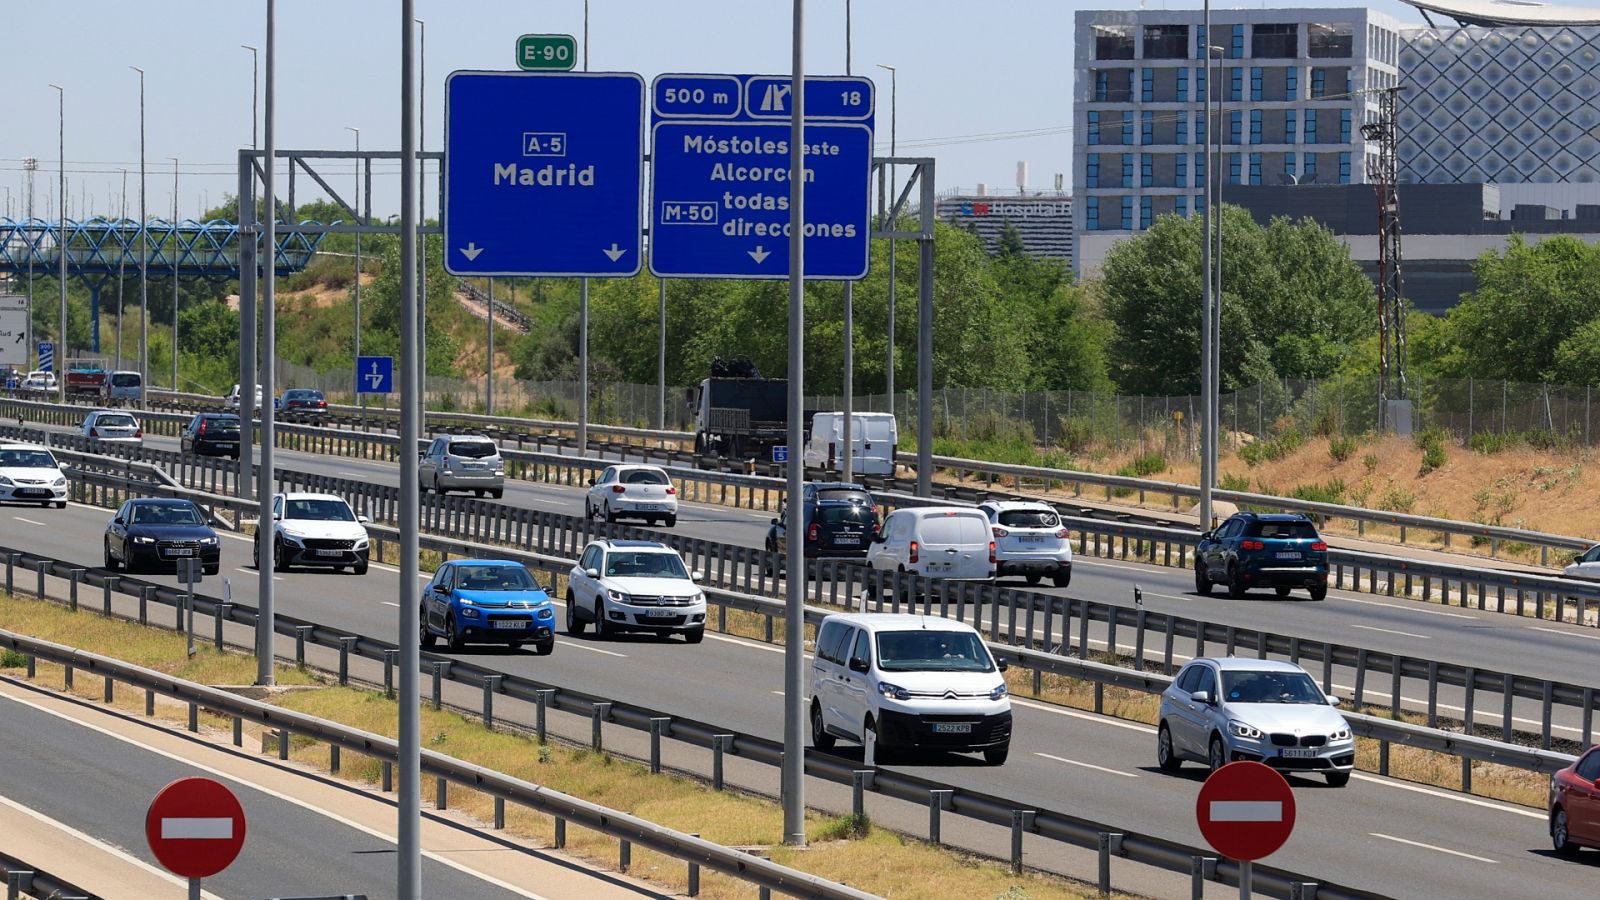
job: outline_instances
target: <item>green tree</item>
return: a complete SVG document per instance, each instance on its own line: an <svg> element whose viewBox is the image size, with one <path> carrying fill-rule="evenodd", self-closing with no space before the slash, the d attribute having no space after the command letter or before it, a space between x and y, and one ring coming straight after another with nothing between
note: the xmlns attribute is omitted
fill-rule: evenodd
<svg viewBox="0 0 1600 900"><path fill-rule="evenodd" d="M1024 255L1026 250L1020 229L1010 220L1006 219L998 236L996 250L997 255L1002 257L1019 256Z"/></svg>

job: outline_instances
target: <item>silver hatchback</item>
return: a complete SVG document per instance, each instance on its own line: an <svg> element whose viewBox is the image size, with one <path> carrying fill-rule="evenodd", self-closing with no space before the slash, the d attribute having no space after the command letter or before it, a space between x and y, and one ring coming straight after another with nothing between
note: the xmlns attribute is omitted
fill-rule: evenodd
<svg viewBox="0 0 1600 900"><path fill-rule="evenodd" d="M1341 700L1324 695L1310 675L1298 666L1284 662L1229 657L1195 659L1185 666L1161 696L1157 757L1163 771L1176 771L1185 759L1206 763L1213 770L1237 760L1257 761L1282 771L1321 773L1335 788L1347 784L1354 768L1355 742L1348 722L1334 708Z"/></svg>
<svg viewBox="0 0 1600 900"><path fill-rule="evenodd" d="M454 434L437 436L420 458L418 473L420 490L431 490L442 495L454 490L475 493L479 496L502 497L504 488L504 464L496 444L485 435Z"/></svg>

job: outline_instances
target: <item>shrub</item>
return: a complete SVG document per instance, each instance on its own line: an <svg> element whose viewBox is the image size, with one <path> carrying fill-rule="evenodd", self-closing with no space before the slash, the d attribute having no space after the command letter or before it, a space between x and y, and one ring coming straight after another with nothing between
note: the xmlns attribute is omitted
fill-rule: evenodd
<svg viewBox="0 0 1600 900"><path fill-rule="evenodd" d="M1335 410L1326 406L1318 415L1312 427L1313 433L1320 437L1333 437L1339 429Z"/></svg>
<svg viewBox="0 0 1600 900"><path fill-rule="evenodd" d="M1251 479L1247 476L1240 476L1229 473L1221 473L1217 486L1224 490L1238 492L1248 492L1251 488Z"/></svg>
<svg viewBox="0 0 1600 900"><path fill-rule="evenodd" d="M21 668L26 666L27 662L27 658L25 654L12 649L8 649L0 654L0 668Z"/></svg>
<svg viewBox="0 0 1600 900"><path fill-rule="evenodd" d="M1329 455L1335 462L1343 462L1350 458L1358 446L1358 441L1352 437L1332 437L1329 442Z"/></svg>
<svg viewBox="0 0 1600 900"><path fill-rule="evenodd" d="M1091 419L1079 416L1061 416L1058 420L1058 428L1057 443L1066 450L1073 453L1079 453L1089 448L1095 440L1095 431Z"/></svg>
<svg viewBox="0 0 1600 900"><path fill-rule="evenodd" d="M1255 442L1240 448L1239 455L1249 466L1255 466L1267 461L1276 461L1287 457L1304 445L1305 434L1296 427L1291 427L1269 440Z"/></svg>
<svg viewBox="0 0 1600 900"><path fill-rule="evenodd" d="M1380 463L1379 456L1369 453L1364 456L1362 461L1365 469L1368 473L1374 472Z"/></svg>
<svg viewBox="0 0 1600 900"><path fill-rule="evenodd" d="M1469 439L1468 444L1469 448L1476 452L1484 454L1495 454L1511 448L1515 443L1515 435L1490 431L1480 431L1472 434Z"/></svg>
<svg viewBox="0 0 1600 900"><path fill-rule="evenodd" d="M819 827L815 837L822 841L861 839L870 835L872 825L870 817L864 814L859 815L849 814L834 817Z"/></svg>
<svg viewBox="0 0 1600 900"><path fill-rule="evenodd" d="M1127 477L1147 477L1164 472L1167 468L1167 461L1161 454L1152 452L1137 457L1117 470L1116 474Z"/></svg>
<svg viewBox="0 0 1600 900"><path fill-rule="evenodd" d="M1415 434L1414 441L1417 447L1423 451L1419 475L1425 475L1443 466L1447 460L1445 448L1446 431L1434 425Z"/></svg>
<svg viewBox="0 0 1600 900"><path fill-rule="evenodd" d="M1522 440L1531 448L1542 451L1557 449L1562 443L1560 436L1546 429L1534 429L1523 433Z"/></svg>
<svg viewBox="0 0 1600 900"><path fill-rule="evenodd" d="M1410 513L1413 509L1417 499L1415 495L1397 486L1391 485L1377 498L1376 505L1380 510L1404 513Z"/></svg>
<svg viewBox="0 0 1600 900"><path fill-rule="evenodd" d="M1298 485L1290 492L1290 496L1303 501L1336 504L1344 504L1346 497L1347 486L1341 478L1334 478L1325 484L1304 484Z"/></svg>

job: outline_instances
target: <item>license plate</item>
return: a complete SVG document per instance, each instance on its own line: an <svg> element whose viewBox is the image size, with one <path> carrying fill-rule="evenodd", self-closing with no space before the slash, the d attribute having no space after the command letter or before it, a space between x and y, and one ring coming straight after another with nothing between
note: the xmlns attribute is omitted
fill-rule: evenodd
<svg viewBox="0 0 1600 900"><path fill-rule="evenodd" d="M465 463L464 468L468 470L480 470L484 468L484 465L480 463Z"/></svg>
<svg viewBox="0 0 1600 900"><path fill-rule="evenodd" d="M31 488L23 488L15 491L15 495L19 497L51 497L51 492L45 489Z"/></svg>
<svg viewBox="0 0 1600 900"><path fill-rule="evenodd" d="M167 550L169 556L178 557L192 557L195 553L194 549L184 548L176 548Z"/></svg>
<svg viewBox="0 0 1600 900"><path fill-rule="evenodd" d="M324 557L339 557L343 555L343 551L334 549L320 549L315 551L316 555Z"/></svg>
<svg viewBox="0 0 1600 900"><path fill-rule="evenodd" d="M951 564L947 562L930 562L927 566L929 571L949 571L951 568Z"/></svg>
<svg viewBox="0 0 1600 900"><path fill-rule="evenodd" d="M969 723L934 723L932 726L933 733L948 734L970 734L973 726Z"/></svg>
<svg viewBox="0 0 1600 900"><path fill-rule="evenodd" d="M497 620L492 623L494 629L519 630L527 627L527 623L516 621Z"/></svg>
<svg viewBox="0 0 1600 900"><path fill-rule="evenodd" d="M1030 544L1040 544L1044 542L1044 537L1039 535L1023 535L1018 537L1019 543Z"/></svg>
<svg viewBox="0 0 1600 900"><path fill-rule="evenodd" d="M653 609L646 612L646 617L659 618L672 617L678 614L674 610L666 609Z"/></svg>
<svg viewBox="0 0 1600 900"><path fill-rule="evenodd" d="M1301 559L1302 555L1299 551L1280 551L1275 553L1275 558L1285 560L1297 560Z"/></svg>
<svg viewBox="0 0 1600 900"><path fill-rule="evenodd" d="M1314 758L1317 754L1316 749L1306 748L1286 748L1281 751L1281 756L1285 758Z"/></svg>
<svg viewBox="0 0 1600 900"><path fill-rule="evenodd" d="M659 511L659 506L655 504L639 504L636 508L642 511Z"/></svg>

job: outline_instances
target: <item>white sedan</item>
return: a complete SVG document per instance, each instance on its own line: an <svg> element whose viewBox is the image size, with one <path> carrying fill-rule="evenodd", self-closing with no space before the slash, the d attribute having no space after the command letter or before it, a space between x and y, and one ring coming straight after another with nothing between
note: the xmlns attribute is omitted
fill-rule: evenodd
<svg viewBox="0 0 1600 900"><path fill-rule="evenodd" d="M607 467L599 478L589 480L589 489L585 499L585 516L614 522L621 518L641 519L651 524L660 522L671 528L675 525L678 509L676 491L665 471L658 466L639 464L620 464Z"/></svg>

